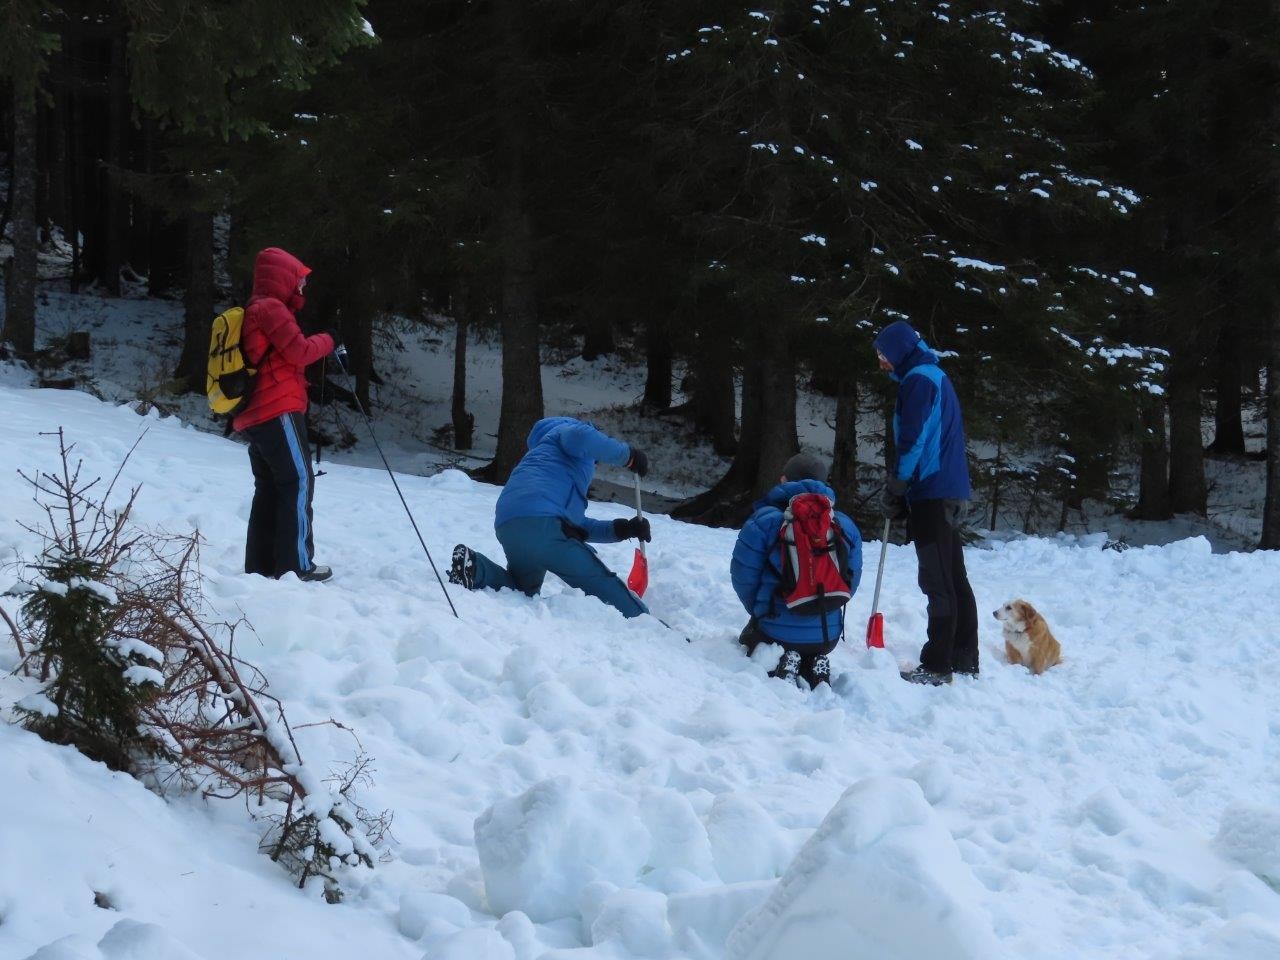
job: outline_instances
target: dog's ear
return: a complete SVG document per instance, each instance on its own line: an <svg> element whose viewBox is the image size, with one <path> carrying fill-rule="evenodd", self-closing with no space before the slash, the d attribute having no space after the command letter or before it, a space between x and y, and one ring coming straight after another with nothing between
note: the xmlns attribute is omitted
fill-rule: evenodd
<svg viewBox="0 0 1280 960"><path fill-rule="evenodd" d="M1017 603L1020 617L1024 623L1029 626L1043 621L1043 619L1036 609L1028 602L1020 599Z"/></svg>

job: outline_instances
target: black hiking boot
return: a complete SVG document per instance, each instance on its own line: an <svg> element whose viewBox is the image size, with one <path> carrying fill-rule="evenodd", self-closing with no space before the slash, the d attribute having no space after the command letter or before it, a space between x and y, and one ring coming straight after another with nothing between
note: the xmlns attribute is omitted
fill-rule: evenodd
<svg viewBox="0 0 1280 960"><path fill-rule="evenodd" d="M827 655L819 655L813 659L806 677L812 690L816 689L820 683L830 683L830 664Z"/></svg>
<svg viewBox="0 0 1280 960"><path fill-rule="evenodd" d="M476 568L474 552L462 544L457 544L453 550L451 566L448 572L448 580L469 590L475 589L475 576Z"/></svg>
<svg viewBox="0 0 1280 960"><path fill-rule="evenodd" d="M774 670L770 672L769 676L781 679L787 682L798 685L801 681L799 670L801 663L801 655L792 649L784 653Z"/></svg>
<svg viewBox="0 0 1280 960"><path fill-rule="evenodd" d="M333 572L330 567L322 565L316 565L309 570L298 574L298 578L303 581L312 582L323 582L332 578Z"/></svg>
<svg viewBox="0 0 1280 960"><path fill-rule="evenodd" d="M911 671L900 671L900 676L905 680L911 683L936 686L946 685L952 683L952 673L938 673L921 666Z"/></svg>

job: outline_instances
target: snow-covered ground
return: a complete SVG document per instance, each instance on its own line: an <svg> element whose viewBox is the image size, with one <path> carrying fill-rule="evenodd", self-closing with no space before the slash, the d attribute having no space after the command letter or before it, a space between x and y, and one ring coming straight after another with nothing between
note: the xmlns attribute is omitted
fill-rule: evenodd
<svg viewBox="0 0 1280 960"><path fill-rule="evenodd" d="M257 833L239 804L159 799L132 780L0 722L0 960L169 960L194 957L407 958L414 960L818 960L859 957L946 960L1264 960L1280 956L1280 703L1272 664L1280 654L1280 555L1212 553L1203 538L1115 553L1094 537L986 541L966 553L982 611L1021 595L1043 610L1063 644L1066 662L1040 678L1000 663L998 622L983 616L983 674L937 690L908 686L896 674L917 652L926 621L910 548L889 547L885 587L888 650L859 650L870 601L869 583L850 605L851 641L834 653L834 686L808 695L771 679L733 643L744 616L727 582L733 533L655 518L649 601L659 617L631 621L551 579L544 596L453 593L461 619L452 619L384 472L332 463L317 484L317 556L338 571L327 585L267 581L240 573L250 480L243 447L187 425L73 392L31 390L13 367L0 369L0 565L33 555L39 544L21 526L41 518L15 468L52 467L55 447L38 433L64 426L91 473L110 474L143 428L149 428L121 482L143 484L137 516L150 526L203 532L208 597L221 617L247 616L259 639L239 652L262 666L296 726L332 718L349 727L376 761L375 782L358 797L368 809L395 811L388 857L337 907L300 891L256 850ZM400 480L439 563L457 540L498 553L490 524L497 490L451 471ZM298 732L310 763L350 755L344 732L315 726ZM31 683L0 679L0 712ZM601 547L608 563L625 570L630 546ZM15 652L0 638L0 672L15 666ZM621 516L623 507L595 505L597 516Z"/></svg>

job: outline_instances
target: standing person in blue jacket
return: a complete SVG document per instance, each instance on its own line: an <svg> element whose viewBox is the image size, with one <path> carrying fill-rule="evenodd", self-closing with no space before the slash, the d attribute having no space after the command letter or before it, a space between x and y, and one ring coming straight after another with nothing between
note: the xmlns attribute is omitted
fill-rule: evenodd
<svg viewBox="0 0 1280 960"><path fill-rule="evenodd" d="M788 503L796 496L808 493L822 494L834 505L835 493L827 483L828 467L813 454L801 453L792 457L783 468L782 480L754 505L754 512L740 531L733 551L730 571L733 588L751 618L738 639L750 655L760 643L778 644L784 651L771 675L792 682L803 679L811 689L830 679L829 656L843 635L845 609L841 607L818 616L803 616L789 610L781 598L781 568L780 535ZM862 540L858 528L846 514L833 510L832 517L844 535L847 551L844 574L852 594L857 591L862 569Z"/></svg>
<svg viewBox="0 0 1280 960"><path fill-rule="evenodd" d="M449 580L468 589L517 589L531 596L539 593L547 572L620 610L625 617L637 617L649 610L601 560L587 542L612 543L634 538L651 541L650 524L644 517L601 521L586 516L587 493L597 462L624 467L643 477L648 469L646 453L607 436L589 423L568 417L552 417L536 422L527 441L528 450L514 469L496 504L495 532L507 558L506 568L460 543L454 548Z"/></svg>
<svg viewBox="0 0 1280 960"><path fill-rule="evenodd" d="M979 669L978 622L975 598L967 577L958 526L971 493L964 428L958 399L951 381L938 365L938 357L908 323L900 321L888 325L874 340L879 362L899 385L893 424L898 463L888 473L883 500L887 518L906 522L917 553L919 586L927 597L928 627L918 669L901 674L907 681L935 685L951 682L953 672L976 677Z"/></svg>

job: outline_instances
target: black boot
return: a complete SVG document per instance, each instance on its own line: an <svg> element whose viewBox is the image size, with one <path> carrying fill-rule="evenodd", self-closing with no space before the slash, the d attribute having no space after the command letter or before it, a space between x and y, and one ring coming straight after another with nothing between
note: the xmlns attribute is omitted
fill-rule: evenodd
<svg viewBox="0 0 1280 960"><path fill-rule="evenodd" d="M474 552L462 544L457 544L453 550L451 566L448 573L449 582L462 586L469 591L475 589L475 578L476 568Z"/></svg>
<svg viewBox="0 0 1280 960"><path fill-rule="evenodd" d="M937 686L949 684L952 682L952 673L937 673L921 666L911 671L901 671L900 676L905 680L912 683Z"/></svg>

